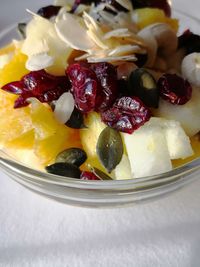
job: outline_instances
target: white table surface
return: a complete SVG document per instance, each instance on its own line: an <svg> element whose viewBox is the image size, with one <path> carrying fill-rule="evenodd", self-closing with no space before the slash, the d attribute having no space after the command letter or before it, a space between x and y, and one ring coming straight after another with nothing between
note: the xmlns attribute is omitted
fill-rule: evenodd
<svg viewBox="0 0 200 267"><path fill-rule="evenodd" d="M161 266L200 267L200 180L166 198L151 203L120 209L97 210L73 207L57 203L34 194L25 189L0 172L0 267L14 266L25 267L23 266L52 267L56 266L63 267L136 267ZM49 2L36 0L32 1L22 0L17 0L17 9L13 8L13 14L7 13L13 4L14 0L1 0L0 23L0 31L8 24L16 21L25 16L24 6L33 9ZM199 0L186 1L176 0L174 4L180 9L185 10L199 17L200 4Z"/></svg>

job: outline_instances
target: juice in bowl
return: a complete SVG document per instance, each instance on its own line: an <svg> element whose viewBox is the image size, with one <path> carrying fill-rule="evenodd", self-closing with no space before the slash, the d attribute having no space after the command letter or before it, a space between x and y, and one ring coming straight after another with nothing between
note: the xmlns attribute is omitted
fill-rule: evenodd
<svg viewBox="0 0 200 267"><path fill-rule="evenodd" d="M0 135L1 153L1 165L15 180L37 192L67 203L95 206L119 205L143 199L147 199L172 191L190 180L189 175L194 176L199 167L198 160L200 153L199 137L200 125L200 82L199 75L200 53L200 36L188 28L179 34L179 20L171 16L171 9L168 1L142 1L138 0L102 1L57 1L53 5L42 7L35 13L29 11L31 19L28 23L18 24L22 39L15 40L0 50L0 92L1 110L0 123L2 131Z"/></svg>

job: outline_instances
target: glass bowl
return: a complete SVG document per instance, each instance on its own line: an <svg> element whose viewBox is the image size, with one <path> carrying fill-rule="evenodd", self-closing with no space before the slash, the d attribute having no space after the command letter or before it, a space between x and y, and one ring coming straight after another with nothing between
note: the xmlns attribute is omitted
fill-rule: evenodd
<svg viewBox="0 0 200 267"><path fill-rule="evenodd" d="M23 186L36 193L66 204L76 205L86 207L114 207L137 203L162 197L183 187L197 179L200 173L200 159L197 159L183 166L163 174L149 177L127 180L115 181L87 181L54 175L32 169L12 159L12 157L2 150L0 150L0 167L9 176ZM181 23L180 28L180 32L188 28L197 33L200 33L200 21L181 12L174 11L174 16L179 18ZM11 39L16 37L16 25L13 25L0 34L0 46L7 44Z"/></svg>

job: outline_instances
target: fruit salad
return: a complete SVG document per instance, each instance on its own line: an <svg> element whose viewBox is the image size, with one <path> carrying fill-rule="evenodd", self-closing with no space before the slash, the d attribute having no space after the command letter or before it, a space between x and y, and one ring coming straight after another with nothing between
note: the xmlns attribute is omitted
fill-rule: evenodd
<svg viewBox="0 0 200 267"><path fill-rule="evenodd" d="M168 172L200 156L199 134L200 130L200 36L187 29L182 34L178 33L179 21L171 16L170 4L165 0L56 0L53 5L42 7L35 13L27 9L31 18L28 23L19 23L18 28L21 37L0 50L0 123L1 127L0 138L1 148L15 159L33 168L63 176L85 180L120 180L144 177Z"/></svg>

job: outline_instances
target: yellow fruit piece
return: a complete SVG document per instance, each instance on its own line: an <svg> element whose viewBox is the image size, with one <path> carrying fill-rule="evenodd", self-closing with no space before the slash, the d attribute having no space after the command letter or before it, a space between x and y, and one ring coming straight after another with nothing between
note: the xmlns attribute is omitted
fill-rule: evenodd
<svg viewBox="0 0 200 267"><path fill-rule="evenodd" d="M173 30L177 32L179 27L179 23L177 19L170 18L165 16L165 14L163 10L154 8L142 8L140 9L136 9L135 12L137 19L137 25L140 30L152 24L157 23L164 23L169 24L172 28Z"/></svg>
<svg viewBox="0 0 200 267"><path fill-rule="evenodd" d="M11 146L11 148L20 149L32 149L34 144L34 131L33 129L24 133L18 137L6 143L6 146L10 148Z"/></svg>
<svg viewBox="0 0 200 267"><path fill-rule="evenodd" d="M175 160L172 161L173 165L174 168L179 167L189 162L190 162L196 158L200 157L200 140L198 134L197 136L193 136L195 137L190 138L193 151L194 151L194 154L192 156L185 159L181 159Z"/></svg>
<svg viewBox="0 0 200 267"><path fill-rule="evenodd" d="M32 122L30 116L30 111L28 107L19 109L14 109L13 107L16 96L5 92L1 90L0 93L0 107L1 105L0 114L0 126L1 130L0 133L0 144L4 146L12 146L12 142L15 147L24 147L25 143L25 140L23 140L22 136L27 134L33 129L32 124ZM30 148L33 138L29 135L27 143Z"/></svg>
<svg viewBox="0 0 200 267"><path fill-rule="evenodd" d="M26 56L19 51L17 50L16 49L15 54L9 63L3 67L4 68L0 70L0 87L1 87L6 84L11 82L20 80L23 76L29 72L26 68L25 65L27 58L27 56Z"/></svg>
<svg viewBox="0 0 200 267"><path fill-rule="evenodd" d="M32 98L31 103L31 116L33 125L35 132L35 137L34 150L36 155L40 160L41 164L48 164L52 162L59 153L67 148L72 147L81 147L79 132L78 130L72 129L66 126L61 124L55 119L54 114L48 105L44 105L37 100Z"/></svg>
<svg viewBox="0 0 200 267"><path fill-rule="evenodd" d="M107 173L105 169L99 160L99 159L96 152L96 147L98 140L99 136L103 130L106 126L101 120L100 116L99 114L95 112L91 112L85 117L85 121L84 121L87 128L83 129L80 130L80 135L83 148L86 153L88 158L86 162L86 167L87 165L87 164L97 168Z"/></svg>

